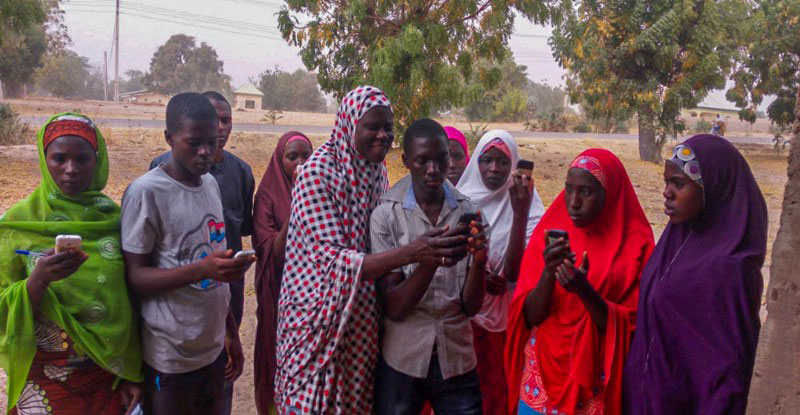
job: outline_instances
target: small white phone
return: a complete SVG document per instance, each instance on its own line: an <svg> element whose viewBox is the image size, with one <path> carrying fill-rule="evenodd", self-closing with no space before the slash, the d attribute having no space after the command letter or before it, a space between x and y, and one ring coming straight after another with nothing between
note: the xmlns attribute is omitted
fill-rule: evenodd
<svg viewBox="0 0 800 415"><path fill-rule="evenodd" d="M234 255L234 259L244 257L251 257L255 255L255 250L244 250L238 252Z"/></svg>
<svg viewBox="0 0 800 415"><path fill-rule="evenodd" d="M55 252L60 253L66 251L80 251L81 249L82 238L78 235L58 235L55 240Z"/></svg>

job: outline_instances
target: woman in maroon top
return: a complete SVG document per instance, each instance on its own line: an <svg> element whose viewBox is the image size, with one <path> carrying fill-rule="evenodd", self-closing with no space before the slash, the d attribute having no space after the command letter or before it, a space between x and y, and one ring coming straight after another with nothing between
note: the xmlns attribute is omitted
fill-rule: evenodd
<svg viewBox="0 0 800 415"><path fill-rule="evenodd" d="M260 183L255 196L253 217L254 229L253 244L258 257L255 283L257 299L257 328L254 355L254 381L256 406L259 414L275 414L274 393L274 378L277 367L276 354L277 305L284 260L285 247L290 211L292 186L295 180L296 168L304 163L312 153L312 144L304 134L296 131L289 131L280 138L269 165Z"/></svg>

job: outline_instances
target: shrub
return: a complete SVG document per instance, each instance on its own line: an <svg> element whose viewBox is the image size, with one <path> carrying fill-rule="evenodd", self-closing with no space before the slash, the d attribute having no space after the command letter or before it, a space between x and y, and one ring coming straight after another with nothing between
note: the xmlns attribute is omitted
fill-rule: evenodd
<svg viewBox="0 0 800 415"><path fill-rule="evenodd" d="M0 103L0 145L11 145L23 143L27 141L30 130L30 124L21 120L19 116L11 107L9 103Z"/></svg>
<svg viewBox="0 0 800 415"><path fill-rule="evenodd" d="M469 122L469 131L465 131L464 134L469 146L470 152L474 151L475 148L480 139L487 131L487 124L481 124L479 123L473 126L473 124Z"/></svg>
<svg viewBox="0 0 800 415"><path fill-rule="evenodd" d="M592 130L590 125L584 120L582 120L571 129L575 133L590 133Z"/></svg>
<svg viewBox="0 0 800 415"><path fill-rule="evenodd" d="M712 126L711 122L704 120L698 120L695 125L693 130L697 133L709 133L712 127Z"/></svg>

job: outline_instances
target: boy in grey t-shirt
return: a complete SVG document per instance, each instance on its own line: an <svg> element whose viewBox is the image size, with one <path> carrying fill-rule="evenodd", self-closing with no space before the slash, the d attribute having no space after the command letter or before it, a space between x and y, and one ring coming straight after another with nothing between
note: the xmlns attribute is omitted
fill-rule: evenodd
<svg viewBox="0 0 800 415"><path fill-rule="evenodd" d="M218 184L209 173L217 148L218 121L215 109L205 97L192 92L173 96L167 107L167 128L164 135L174 154L169 162L135 180L126 191L122 203L122 244L130 287L138 296L142 315L143 357L145 364L145 412L149 414L218 414L221 410L226 351L234 366L242 367L243 359L236 323L228 307L230 296L227 283L241 278L255 258L231 258L232 252L226 249L224 219Z"/></svg>

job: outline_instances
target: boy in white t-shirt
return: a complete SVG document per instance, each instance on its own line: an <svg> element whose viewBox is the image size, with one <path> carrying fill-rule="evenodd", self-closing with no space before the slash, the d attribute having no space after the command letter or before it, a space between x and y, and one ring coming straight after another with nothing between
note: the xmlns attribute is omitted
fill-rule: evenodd
<svg viewBox="0 0 800 415"><path fill-rule="evenodd" d="M143 359L145 363L145 413L150 415L171 414L217 414L221 412L226 352L234 367L243 366L243 357L236 324L228 306L230 298L228 283L241 278L255 258L232 258L233 252L226 249L225 226L219 189L216 181L209 173L217 151L218 121L216 111L207 98L195 93L183 93L172 97L167 106L165 138L172 150L170 161L138 178L127 189L122 200L122 245L130 288L138 295L142 319Z"/></svg>

